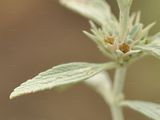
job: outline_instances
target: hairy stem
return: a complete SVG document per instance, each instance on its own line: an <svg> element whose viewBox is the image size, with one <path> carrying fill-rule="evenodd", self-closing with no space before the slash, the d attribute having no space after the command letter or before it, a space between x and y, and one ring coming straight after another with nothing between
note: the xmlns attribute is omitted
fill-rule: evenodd
<svg viewBox="0 0 160 120"><path fill-rule="evenodd" d="M126 71L127 68L124 66L121 67L116 69L114 82L113 89L113 100L114 98L112 105L111 104L111 109L113 120L124 120L124 116L123 113L122 108L123 107L119 106L120 101L123 100L123 95L124 97L123 92L123 90L125 81Z"/></svg>
<svg viewBox="0 0 160 120"><path fill-rule="evenodd" d="M123 112L121 107L113 106L111 107L112 119L115 120L124 120L124 117Z"/></svg>
<svg viewBox="0 0 160 120"><path fill-rule="evenodd" d="M122 67L116 69L114 80L113 93L115 96L119 95L123 93L124 84L126 75L126 70L127 70L126 66L122 66Z"/></svg>

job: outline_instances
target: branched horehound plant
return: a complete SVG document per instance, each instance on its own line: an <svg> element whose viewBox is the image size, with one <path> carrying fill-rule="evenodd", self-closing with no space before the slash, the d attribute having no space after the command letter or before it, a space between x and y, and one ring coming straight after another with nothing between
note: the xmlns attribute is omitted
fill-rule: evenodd
<svg viewBox="0 0 160 120"><path fill-rule="evenodd" d="M77 62L60 65L52 68L23 83L12 92L10 96L11 99L22 95L36 92L54 88L58 86L72 84L83 81L88 85L95 89L95 91L101 95L110 107L113 119L114 120L124 120L123 110L122 112L123 107L128 107L143 114L148 117L154 120L160 120L160 105L153 103L144 101L132 100L126 100L124 96L123 90L124 86L126 73L128 65L134 62L138 59L144 56L148 55L152 55L160 59L160 33L153 36L148 36L149 31L155 23L152 23L145 28L140 21L140 13L134 13L130 15L130 8L133 0L117 0L119 8L119 21L112 13L110 7L105 0L61 0L60 3L70 9L88 18L91 27L90 32L84 31L84 32L97 46L104 55L112 59L112 61L107 63L97 63ZM115 73L113 85L109 76L105 70L115 69Z"/></svg>

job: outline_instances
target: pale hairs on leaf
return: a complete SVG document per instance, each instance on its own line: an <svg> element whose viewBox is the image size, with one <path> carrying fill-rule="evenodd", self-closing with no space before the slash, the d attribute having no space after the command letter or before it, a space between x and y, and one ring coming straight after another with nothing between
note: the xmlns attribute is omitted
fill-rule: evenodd
<svg viewBox="0 0 160 120"><path fill-rule="evenodd" d="M70 63L57 66L50 69L46 71L41 73L35 77L25 82L18 87L11 93L10 97L11 99L22 95L36 92L48 89L51 89L57 86L79 82L91 77L104 70L111 69L115 68L117 66L116 63L111 62L109 63L100 64L86 63L80 62L76 62L74 63Z"/></svg>

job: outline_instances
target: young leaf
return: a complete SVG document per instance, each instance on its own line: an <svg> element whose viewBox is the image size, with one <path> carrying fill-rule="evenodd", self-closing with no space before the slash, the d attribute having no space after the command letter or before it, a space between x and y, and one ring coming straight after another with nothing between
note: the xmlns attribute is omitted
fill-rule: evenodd
<svg viewBox="0 0 160 120"><path fill-rule="evenodd" d="M48 89L52 89L54 87L71 83L73 84L74 83L79 82L83 80L85 80L89 78L106 69L111 69L117 66L116 65L116 64L112 62L112 63L99 64L87 63L80 62L76 62L74 63L70 63L57 66L50 69L46 71L41 73L35 77L23 83L12 92L10 96L11 99L15 97L20 96L26 94L32 93Z"/></svg>
<svg viewBox="0 0 160 120"><path fill-rule="evenodd" d="M138 49L142 51L146 54L149 54L154 56L158 58L160 58L160 33L157 33L157 34L150 38L150 40L148 44L139 46L135 46L135 49Z"/></svg>
<svg viewBox="0 0 160 120"><path fill-rule="evenodd" d="M142 51L146 54L149 54L154 56L158 58L160 58L160 39L159 41L157 40L156 40L152 42L147 45L142 46L138 46L134 47Z"/></svg>
<svg viewBox="0 0 160 120"><path fill-rule="evenodd" d="M106 89L111 90L112 83L110 78L108 74L108 73L103 71L103 72L100 73L86 80L85 83L90 86L98 89L102 87L103 86L105 86L105 88L108 88Z"/></svg>
<svg viewBox="0 0 160 120"><path fill-rule="evenodd" d="M60 0L61 4L82 15L85 17L86 17L101 25L101 24L105 24L106 22L112 18L110 7L106 2L105 0Z"/></svg>
<svg viewBox="0 0 160 120"><path fill-rule="evenodd" d="M129 34L129 35L131 39L135 39L138 34L140 31L142 27L142 24L137 24L133 26Z"/></svg>
<svg viewBox="0 0 160 120"><path fill-rule="evenodd" d="M141 101L125 101L121 103L123 104L121 105L126 106L145 115L146 116L154 120L159 120L160 118L160 105L154 103Z"/></svg>
<svg viewBox="0 0 160 120"><path fill-rule="evenodd" d="M112 98L112 93L111 91L112 87L112 83L108 73L104 71L84 81L86 85L90 86L91 87L105 99L105 101L110 102L111 102Z"/></svg>

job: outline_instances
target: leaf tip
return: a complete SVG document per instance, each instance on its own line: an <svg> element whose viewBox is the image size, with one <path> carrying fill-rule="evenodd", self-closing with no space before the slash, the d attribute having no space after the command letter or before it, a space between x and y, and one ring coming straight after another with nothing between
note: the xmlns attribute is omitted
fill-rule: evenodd
<svg viewBox="0 0 160 120"><path fill-rule="evenodd" d="M69 2L71 2L71 0L59 0L60 4L65 5Z"/></svg>
<svg viewBox="0 0 160 120"><path fill-rule="evenodd" d="M19 96L17 95L16 95L14 91L10 94L9 99L11 100Z"/></svg>
<svg viewBox="0 0 160 120"><path fill-rule="evenodd" d="M17 90L17 87L10 95L9 97L10 99L11 100L20 96L32 93L34 92L28 91L21 91Z"/></svg>

